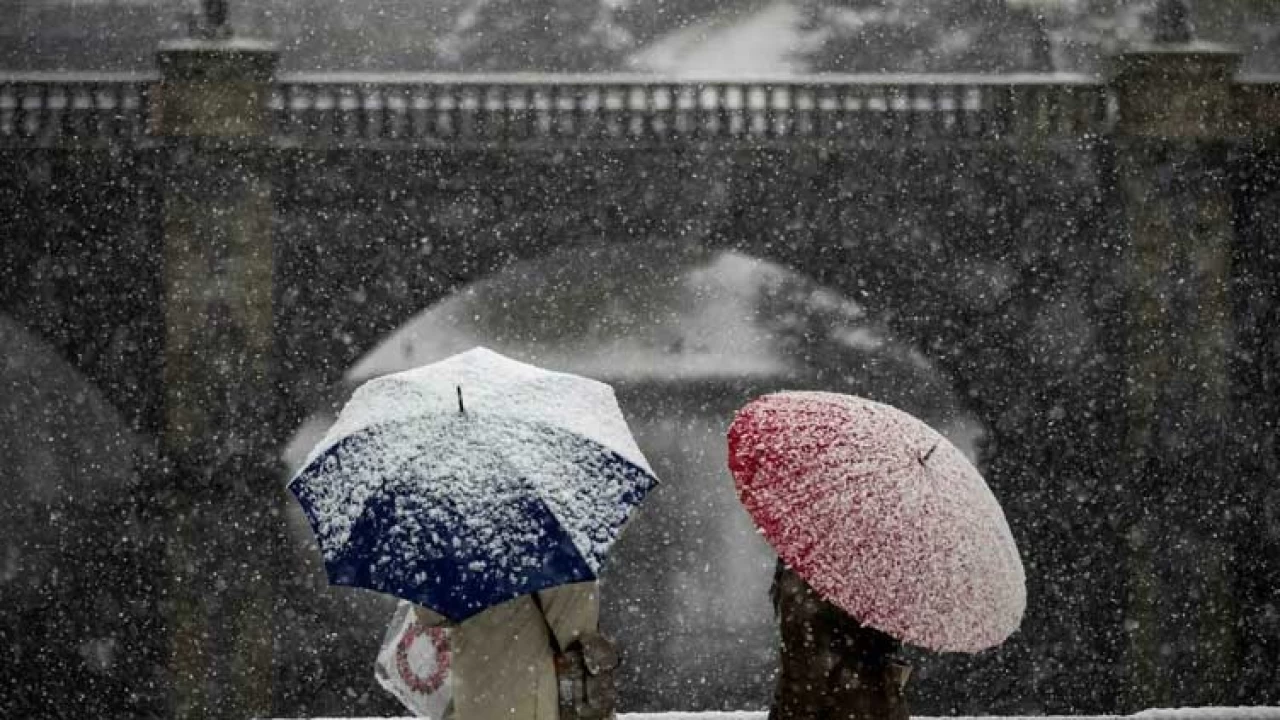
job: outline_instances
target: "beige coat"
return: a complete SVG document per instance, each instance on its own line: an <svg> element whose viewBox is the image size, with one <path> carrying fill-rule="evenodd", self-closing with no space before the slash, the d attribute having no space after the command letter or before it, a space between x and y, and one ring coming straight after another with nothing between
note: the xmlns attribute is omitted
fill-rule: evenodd
<svg viewBox="0 0 1280 720"><path fill-rule="evenodd" d="M523 596L487 610L451 628L450 640L453 651L453 719L462 720L558 720L558 694L553 649L547 624L554 629L559 648L568 647L583 633L597 630L599 617L598 586L594 581L546 589L537 595L546 614L546 622L531 596ZM424 608L417 607L419 622L427 626L445 624L444 618Z"/></svg>

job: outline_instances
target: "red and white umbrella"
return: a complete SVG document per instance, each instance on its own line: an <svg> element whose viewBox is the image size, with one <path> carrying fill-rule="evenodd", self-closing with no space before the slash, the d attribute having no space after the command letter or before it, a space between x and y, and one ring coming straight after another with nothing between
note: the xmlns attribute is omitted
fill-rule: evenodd
<svg viewBox="0 0 1280 720"><path fill-rule="evenodd" d="M820 595L864 623L906 642L934 650L974 652L999 644L1018 628L1025 608L1025 574L1002 509L978 472L956 447L920 420L895 408L853 396L820 392L785 392L760 397L740 410L729 431L729 463L740 499L763 534L787 566L804 578Z"/></svg>

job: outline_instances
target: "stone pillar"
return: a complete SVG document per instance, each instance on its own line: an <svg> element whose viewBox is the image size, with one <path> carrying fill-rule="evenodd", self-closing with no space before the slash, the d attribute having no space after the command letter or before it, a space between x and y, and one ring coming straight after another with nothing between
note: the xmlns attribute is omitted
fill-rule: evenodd
<svg viewBox="0 0 1280 720"><path fill-rule="evenodd" d="M1231 387L1228 361L1233 341L1229 286L1234 231L1226 161L1231 150L1230 89L1241 55L1228 49L1193 43L1147 46L1114 58L1109 79L1120 112L1114 138L1117 191L1127 243L1120 281L1126 296L1123 361L1127 380L1125 444L1121 482L1129 499L1124 654L1126 698L1133 708L1187 704L1222 704L1238 663L1232 599L1231 545L1223 495L1233 487L1231 440Z"/></svg>
<svg viewBox="0 0 1280 720"><path fill-rule="evenodd" d="M265 162L269 129L267 98L279 53L270 45L244 40L194 40L165 44L156 55L162 78L153 92L153 134L164 138L164 406L161 440L171 491L166 507L173 530L168 542L169 573L165 614L171 647L173 718L249 717L271 715L273 569L280 482L276 460L273 291L272 188Z"/></svg>

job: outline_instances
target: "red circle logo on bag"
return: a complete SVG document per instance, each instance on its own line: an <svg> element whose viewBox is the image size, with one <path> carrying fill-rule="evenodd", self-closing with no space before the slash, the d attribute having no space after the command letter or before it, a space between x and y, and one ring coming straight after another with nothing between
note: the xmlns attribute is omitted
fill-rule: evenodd
<svg viewBox="0 0 1280 720"><path fill-rule="evenodd" d="M414 621L406 630L397 644L395 657L397 670L401 678L409 688L416 692L429 695L438 691L446 679L451 663L451 654L445 630L439 627L424 627ZM409 650L417 639L425 636L432 643L435 657L435 668L426 675L421 675L412 667L409 656Z"/></svg>

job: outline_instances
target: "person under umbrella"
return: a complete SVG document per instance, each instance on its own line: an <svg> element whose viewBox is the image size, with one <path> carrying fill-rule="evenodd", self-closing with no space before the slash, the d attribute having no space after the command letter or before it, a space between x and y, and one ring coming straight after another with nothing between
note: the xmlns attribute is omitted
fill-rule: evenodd
<svg viewBox="0 0 1280 720"><path fill-rule="evenodd" d="M537 720L605 716L612 712L608 684L567 683L560 693L554 663L560 660L567 676L606 672L616 665L616 654L597 632L599 601L594 579L629 516L657 480L630 433L610 386L571 374L549 372L479 347L433 364L373 379L359 387L289 486L305 512L321 550L330 582L381 591L416 604L419 624L451 626L454 717L463 720L516 717Z"/></svg>
<svg viewBox="0 0 1280 720"><path fill-rule="evenodd" d="M612 679L619 660L614 643L599 632L599 584L593 581L559 586L520 597L488 609L457 624L422 606L414 606L418 624L424 627L447 627L449 631L453 692L452 709L445 717L453 719L518 718L581 720L612 717L616 695Z"/></svg>
<svg viewBox="0 0 1280 720"><path fill-rule="evenodd" d="M1003 642L1019 626L1025 607L1025 574L1002 510L979 474L957 448L918 419L889 406L846 395L818 392L784 392L760 397L739 410L728 432L729 464L740 500L780 559L771 591L781 630L780 672L769 720L902 720L910 716L903 692L910 668L895 656L902 642L940 651L976 652Z"/></svg>

